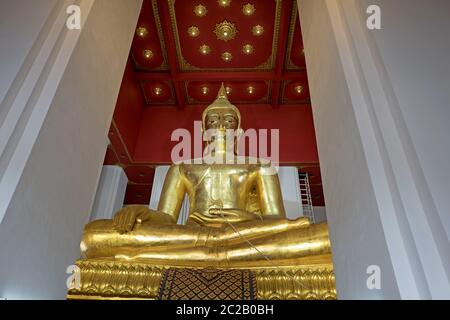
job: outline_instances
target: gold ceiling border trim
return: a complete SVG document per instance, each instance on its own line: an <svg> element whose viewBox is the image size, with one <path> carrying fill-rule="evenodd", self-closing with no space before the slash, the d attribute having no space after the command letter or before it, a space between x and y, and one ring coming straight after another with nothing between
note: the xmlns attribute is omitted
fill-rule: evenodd
<svg viewBox="0 0 450 320"><path fill-rule="evenodd" d="M117 161L112 165L117 165L122 167L119 156L118 155L118 154L115 149L113 144L110 142L108 145L107 149L107 153L109 149L110 150L114 153L115 157L116 155ZM105 154L105 159L106 157L106 152Z"/></svg>
<svg viewBox="0 0 450 320"><path fill-rule="evenodd" d="M244 100L239 100L237 101L233 100L233 103L238 104L249 104L247 105L256 104L261 104L270 103L270 102L272 95L272 91L273 81L271 80L260 80L266 84L267 88L265 95L259 99L254 101ZM184 83L185 95L187 98L187 104L201 104L199 105L208 104L205 102L203 102L191 97L189 94L188 85L193 81L185 81Z"/></svg>
<svg viewBox="0 0 450 320"><path fill-rule="evenodd" d="M282 5L282 0L275 0L276 4L275 14L274 27L273 39L272 46L272 53L270 58L265 63L255 68L258 70L269 70L274 68L274 64L275 62L278 49L279 35L281 19Z"/></svg>
<svg viewBox="0 0 450 320"><path fill-rule="evenodd" d="M118 137L123 147L127 157L129 161L127 162L132 162L133 158L132 158L127 146L122 136L114 119L114 117L111 122L111 125ZM121 162L121 157L118 157L120 164ZM113 144L112 146L114 147ZM117 156L117 153L116 154Z"/></svg>
<svg viewBox="0 0 450 320"><path fill-rule="evenodd" d="M293 41L295 30L295 25L296 27L298 9L297 0L293 0L293 7L289 29L288 41L288 45L285 58L285 68L288 70L300 70L305 69L296 65L292 62L291 57Z"/></svg>
<svg viewBox="0 0 450 320"><path fill-rule="evenodd" d="M191 97L189 93L188 86L191 81L185 81L184 83L184 87L186 99L186 102L189 104L203 104L203 103Z"/></svg>
<svg viewBox="0 0 450 320"><path fill-rule="evenodd" d="M212 71L218 72L239 71L255 71L253 70L265 71L273 69L278 49L279 34L281 17L282 5L283 0L274 0L276 4L274 23L274 28L272 46L272 52L268 60L262 64L252 68L201 68L191 65L184 57L181 50L180 40L179 36L178 27L176 20L175 4L176 0L168 0L170 20L175 38L177 55L178 59L178 63L181 71L203 71L207 72Z"/></svg>
<svg viewBox="0 0 450 320"><path fill-rule="evenodd" d="M273 81L271 80L263 80L266 82L267 88L266 96L263 98L261 98L266 100L268 104L271 102L272 97Z"/></svg>
<svg viewBox="0 0 450 320"><path fill-rule="evenodd" d="M169 66L168 61L167 52L164 38L162 26L159 12L157 0L152 0L153 16L154 14L155 23L157 30L158 36L160 40L160 44L161 50L163 57L163 63L161 66L162 70L169 70Z"/></svg>
<svg viewBox="0 0 450 320"><path fill-rule="evenodd" d="M131 181L130 180L127 184L127 185L138 186L144 186L146 187L151 186L149 187L153 186L153 183L139 183ZM150 195L151 197L151 194Z"/></svg>

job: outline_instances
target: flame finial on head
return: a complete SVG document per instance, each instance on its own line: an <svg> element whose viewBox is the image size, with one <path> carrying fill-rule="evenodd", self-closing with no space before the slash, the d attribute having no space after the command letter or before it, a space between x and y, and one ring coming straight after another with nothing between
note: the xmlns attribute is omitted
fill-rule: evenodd
<svg viewBox="0 0 450 320"><path fill-rule="evenodd" d="M217 99L220 98L226 98L227 100L227 92L223 82L222 81L221 86L219 90L217 95Z"/></svg>

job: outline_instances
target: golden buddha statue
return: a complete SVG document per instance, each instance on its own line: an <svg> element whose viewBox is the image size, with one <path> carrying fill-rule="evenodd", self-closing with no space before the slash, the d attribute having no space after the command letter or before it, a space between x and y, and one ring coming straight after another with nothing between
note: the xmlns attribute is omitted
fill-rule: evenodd
<svg viewBox="0 0 450 320"><path fill-rule="evenodd" d="M283 203L279 180L276 173L266 173L271 165L259 159L243 158L234 154L236 139L230 144L225 134L231 130L240 130L241 118L239 110L228 101L225 89L222 85L216 100L202 113L203 130L214 130L213 141L214 146L207 154L214 162L196 161L173 164L167 172L157 211L152 210L145 206L128 206L119 211L112 220L100 220L89 223L85 229L81 244L82 256L87 259L109 258L117 261L186 267L247 268L266 266L282 266L304 264L313 261L330 261L330 243L326 223L311 224L307 218L303 217L293 221L287 220ZM190 199L189 218L186 225L176 225L185 194Z"/></svg>

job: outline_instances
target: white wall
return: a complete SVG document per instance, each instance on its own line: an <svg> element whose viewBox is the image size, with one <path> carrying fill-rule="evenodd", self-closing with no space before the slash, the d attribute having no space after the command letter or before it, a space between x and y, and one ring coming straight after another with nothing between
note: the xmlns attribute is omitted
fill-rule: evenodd
<svg viewBox="0 0 450 320"><path fill-rule="evenodd" d="M406 1L378 0L362 0L366 5L375 4L380 6L382 14L382 30L373 33L374 39L384 63L404 119L405 124L418 158L418 164L424 175L424 181L429 189L437 210L443 222L448 238L450 238L450 92L450 60L449 56L450 48L450 0L410 0Z"/></svg>
<svg viewBox="0 0 450 320"><path fill-rule="evenodd" d="M18 298L63 299L66 293L66 268L79 257L79 243L83 227L89 217L105 151L105 142L141 4L140 0L133 1L111 0L95 0L85 25L67 66L16 190L0 227L0 296L11 299ZM17 11L0 11L1 18L14 15L12 21L27 26L27 21L44 2L34 2L26 1L27 5ZM18 36L19 43L9 42L9 46L24 47L30 39ZM10 32L34 30L39 23L18 29L10 28ZM47 9L52 8L49 1ZM46 14L40 14L45 20Z"/></svg>
<svg viewBox="0 0 450 320"><path fill-rule="evenodd" d="M321 170L333 255L338 294L339 299L361 299L368 298L390 299L400 298L379 215L378 209L358 131L356 120L352 110L352 105L335 41L325 2L321 0L299 0L299 6L312 101L314 121L321 165ZM383 271L382 291L369 291L366 286L367 265L378 264Z"/></svg>
<svg viewBox="0 0 450 320"><path fill-rule="evenodd" d="M449 181L442 169L449 159L449 98L447 86L449 79L449 61L444 52L449 50L448 35L450 28L448 18L449 6L447 1L368 1L300 0L299 4L312 97L313 109L330 231L339 298L450 298L450 247L448 239L448 200L441 196L449 192ZM366 26L366 9L368 4L381 4L383 31L369 31ZM381 290L368 290L366 267L373 264L381 267Z"/></svg>
<svg viewBox="0 0 450 320"><path fill-rule="evenodd" d="M29 0L18 0L14 1L2 0L0 3L0 12L1 16L0 23L0 97L0 102L4 99L7 92L17 75L33 45L57 0L40 0L39 3L31 4ZM22 23L25 18L28 23ZM17 19L20 15L23 19ZM2 111L0 108L0 116Z"/></svg>

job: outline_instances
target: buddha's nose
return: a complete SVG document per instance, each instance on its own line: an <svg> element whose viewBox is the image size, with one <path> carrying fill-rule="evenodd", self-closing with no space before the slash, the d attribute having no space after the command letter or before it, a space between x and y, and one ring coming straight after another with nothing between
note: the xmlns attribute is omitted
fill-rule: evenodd
<svg viewBox="0 0 450 320"><path fill-rule="evenodd" d="M219 122L219 130L223 131L226 130L226 127L224 119L220 119Z"/></svg>

